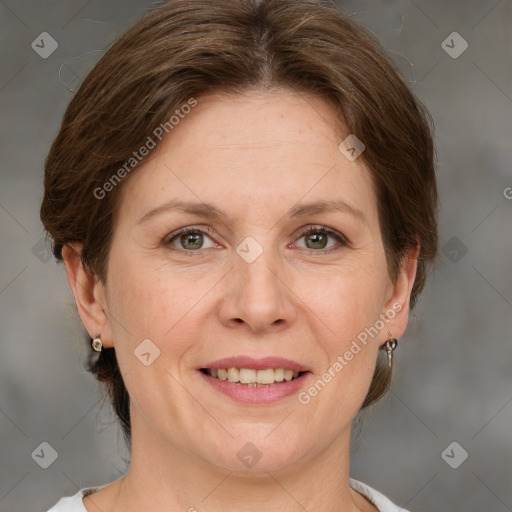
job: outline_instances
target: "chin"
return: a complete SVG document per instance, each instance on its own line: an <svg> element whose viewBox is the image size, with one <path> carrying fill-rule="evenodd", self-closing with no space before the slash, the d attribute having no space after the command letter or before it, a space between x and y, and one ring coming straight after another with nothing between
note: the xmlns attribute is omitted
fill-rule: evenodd
<svg viewBox="0 0 512 512"><path fill-rule="evenodd" d="M294 434L284 430L278 434L276 429L273 433L271 428L266 428L265 433L261 435L261 426L258 431L254 430L254 435L251 435L251 429L246 427L243 435L238 434L220 444L213 441L216 447L204 456L214 465L239 476L263 475L268 476L267 472L276 472L285 470L293 465L303 456L306 443L298 432ZM216 454L213 461L211 456L212 452ZM273 425L274 430L277 425Z"/></svg>

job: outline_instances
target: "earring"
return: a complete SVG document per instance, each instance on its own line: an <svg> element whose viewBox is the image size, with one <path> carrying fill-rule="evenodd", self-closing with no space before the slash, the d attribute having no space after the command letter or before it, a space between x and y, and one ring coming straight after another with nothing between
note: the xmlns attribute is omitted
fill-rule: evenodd
<svg viewBox="0 0 512 512"><path fill-rule="evenodd" d="M98 335L97 337L92 340L91 345L94 351L99 352L101 352L103 347L103 345L100 336Z"/></svg>
<svg viewBox="0 0 512 512"><path fill-rule="evenodd" d="M397 339L393 338L391 332L387 332L390 337L386 342L385 345L385 349L387 353L388 357L388 366L391 370L392 366L393 352L396 349L397 345Z"/></svg>

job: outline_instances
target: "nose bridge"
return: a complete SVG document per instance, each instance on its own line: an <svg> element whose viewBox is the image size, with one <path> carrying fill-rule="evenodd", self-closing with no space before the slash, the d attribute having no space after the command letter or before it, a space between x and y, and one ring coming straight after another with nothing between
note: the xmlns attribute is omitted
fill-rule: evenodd
<svg viewBox="0 0 512 512"><path fill-rule="evenodd" d="M234 301L229 315L233 318L240 319L248 324L255 330L260 330L285 320L290 320L293 314L293 309L289 296L290 292L285 284L283 261L272 245L271 236L260 236L258 241L254 236L247 236L236 248L237 253L234 265L235 274L233 282L234 286Z"/></svg>
<svg viewBox="0 0 512 512"><path fill-rule="evenodd" d="M264 295L269 299L276 299L277 295L281 293L279 281L280 263L280 259L271 245L271 237L267 236L264 242L260 236L258 242L254 237L250 236L244 239L239 245L236 250L238 257L235 265L237 273L240 279L239 285L243 291L262 297Z"/></svg>

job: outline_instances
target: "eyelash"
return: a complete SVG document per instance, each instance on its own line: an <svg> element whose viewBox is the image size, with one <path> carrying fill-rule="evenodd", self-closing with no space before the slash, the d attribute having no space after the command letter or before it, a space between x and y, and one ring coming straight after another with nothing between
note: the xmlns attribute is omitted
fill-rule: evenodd
<svg viewBox="0 0 512 512"><path fill-rule="evenodd" d="M299 238L301 238L304 236L312 234L324 234L329 235L335 239L336 239L340 246L348 246L348 240L342 235L336 231L322 225L321 227L310 226L310 227L300 233ZM323 253L328 253L336 249L336 248L332 248L321 250L308 249L316 253L325 254Z"/></svg>
<svg viewBox="0 0 512 512"><path fill-rule="evenodd" d="M349 245L348 240L341 234L323 225L321 226L311 226L301 232L298 238L299 239L307 235L316 234L325 234L334 238L341 246L318 250L312 249L305 249L318 254L326 254ZM163 242L165 246L169 246L174 239L184 234L191 233L201 233L213 237L215 232L208 226L201 228L191 227L184 228L167 236ZM184 249L174 248L170 250L176 250L191 256L201 256L208 249L201 249L193 251Z"/></svg>

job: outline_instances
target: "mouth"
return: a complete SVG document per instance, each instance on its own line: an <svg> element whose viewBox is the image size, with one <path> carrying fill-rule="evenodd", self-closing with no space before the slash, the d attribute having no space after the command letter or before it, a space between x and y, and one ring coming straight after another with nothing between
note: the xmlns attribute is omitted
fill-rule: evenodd
<svg viewBox="0 0 512 512"><path fill-rule="evenodd" d="M278 357L267 357L256 359L249 357L241 356L221 359L207 363L203 367L197 368L205 384L216 393L226 396L237 402L253 405L267 405L293 396L306 386L312 373L308 368L294 361Z"/></svg>
<svg viewBox="0 0 512 512"><path fill-rule="evenodd" d="M228 367L230 368L200 368L201 372L213 378L248 387L268 387L297 379L306 372L295 371L288 368L268 368L264 369L244 368Z"/></svg>

